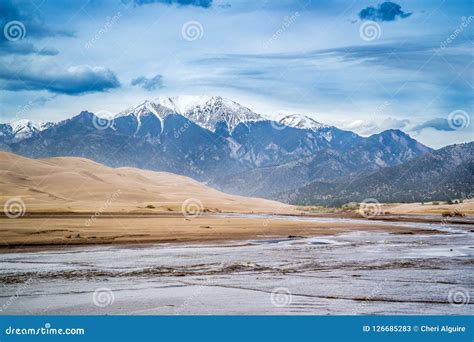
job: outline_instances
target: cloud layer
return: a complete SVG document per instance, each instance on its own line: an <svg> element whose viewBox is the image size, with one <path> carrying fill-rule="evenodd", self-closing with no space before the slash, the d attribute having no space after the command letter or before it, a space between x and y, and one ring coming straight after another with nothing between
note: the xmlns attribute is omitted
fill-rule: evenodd
<svg viewBox="0 0 474 342"><path fill-rule="evenodd" d="M3 30L6 24L13 21L18 21L25 27L25 37L45 38L48 37L63 36L74 37L74 32L60 28L56 28L46 24L36 8L32 4L27 1L21 3L10 0L2 0L0 3L0 26ZM8 39L3 33L0 37L0 41L6 42Z"/></svg>
<svg viewBox="0 0 474 342"><path fill-rule="evenodd" d="M450 125L448 120L445 118L435 118L417 125L411 130L418 132L426 128L432 128L439 131L455 131L456 129Z"/></svg>
<svg viewBox="0 0 474 342"><path fill-rule="evenodd" d="M63 4L53 1L0 0L0 25L19 20L25 27L24 38L12 41L0 36L0 122L11 120L17 110L32 98L43 96L55 97L41 108L32 107L23 116L33 120L52 120L85 109L118 112L153 95L157 90L162 96L187 95L220 95L231 98L265 115L282 110L292 113L303 113L328 124L349 123L362 132L391 128L400 128L407 132L416 127L425 144L432 145L442 134L444 144L463 141L470 132L466 129L451 131L434 129L449 129L441 118L458 109L473 112L472 48L472 1L460 0L455 2L415 0L409 2L374 0L362 2L346 0L338 1L321 0L235 1L230 8L225 0L123 0L103 1L69 0ZM361 34L361 28L369 19L381 22L379 35L369 42ZM190 22L198 22L202 32L199 39L189 41L183 34L183 27ZM120 21L110 23L117 13L121 14Z"/></svg>
<svg viewBox="0 0 474 342"><path fill-rule="evenodd" d="M130 3L128 2L133 1L134 4L138 6L155 3L159 3L164 4L173 5L173 4L181 6L193 6L197 7L208 8L212 6L213 0L121 0L125 3Z"/></svg>
<svg viewBox="0 0 474 342"><path fill-rule="evenodd" d="M44 90L58 94L77 95L95 92L100 92L120 87L120 83L115 75L111 70L100 67L92 67L85 65L71 67L65 70L52 66L30 66L24 65L20 68L0 66L0 88L11 91L26 90Z"/></svg>
<svg viewBox="0 0 474 342"><path fill-rule="evenodd" d="M163 79L162 75L157 75L155 76L150 78L144 77L144 76L136 78L131 81L131 85L136 86L140 86L144 89L148 91L151 91L163 87Z"/></svg>

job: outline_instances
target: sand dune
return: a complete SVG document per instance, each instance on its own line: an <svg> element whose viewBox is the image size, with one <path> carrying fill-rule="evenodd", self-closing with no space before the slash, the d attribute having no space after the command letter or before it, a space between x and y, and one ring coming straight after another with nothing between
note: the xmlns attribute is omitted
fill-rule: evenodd
<svg viewBox="0 0 474 342"><path fill-rule="evenodd" d="M474 215L474 199L466 199L462 203L449 205L444 202L434 205L432 202L423 204L419 203L391 204L385 204L383 208L384 211L392 214L399 215L433 215L437 216L448 213L460 213L467 216L471 216Z"/></svg>
<svg viewBox="0 0 474 342"><path fill-rule="evenodd" d="M224 212L247 213L300 214L296 207L268 200L229 195L215 190L189 178L165 172L155 172L130 168L110 168L83 158L63 157L35 160L0 151L0 203L5 207L9 200L19 200L24 207L23 216L13 219L7 215L0 216L0 251L6 248L23 248L28 246L135 243L188 242L259 239L330 235L360 230L369 231L381 231L393 234L427 234L436 231L411 227L357 220L352 222L332 220L325 221L297 219L287 216L273 217L246 215L217 215L212 213ZM191 213L197 210L202 216L183 215L183 205Z"/></svg>
<svg viewBox="0 0 474 342"><path fill-rule="evenodd" d="M0 152L0 199L2 204L11 198L21 198L26 207L26 212L55 211L89 212L99 210L103 212L180 212L183 204L191 210L201 207L203 211L282 213L296 213L296 209L291 206L273 201L230 195L221 192L204 185L190 178L166 172L156 172L131 168L111 168L83 158L71 157L60 157L36 160L23 157L5 152Z"/></svg>

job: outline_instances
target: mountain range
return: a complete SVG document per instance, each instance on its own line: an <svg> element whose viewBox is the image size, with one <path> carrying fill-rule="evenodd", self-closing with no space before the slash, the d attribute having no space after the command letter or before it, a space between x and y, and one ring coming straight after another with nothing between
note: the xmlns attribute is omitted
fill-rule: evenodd
<svg viewBox="0 0 474 342"><path fill-rule="evenodd" d="M434 151L399 130L389 130L367 137L360 136L353 132L320 123L309 117L297 114L285 116L278 121L274 121L235 102L218 96L208 97L180 96L144 102L106 118L101 118L90 112L84 111L74 117L55 123L36 124L24 120L11 124L0 124L0 149L33 158L64 156L84 157L112 167L128 166L159 171L165 171L187 176L228 193L269 198L283 198L287 194L318 183L331 184L404 164Z"/></svg>
<svg viewBox="0 0 474 342"><path fill-rule="evenodd" d="M429 200L435 200L472 199L474 195L474 142L451 145L423 155L400 165L384 168L373 172L361 174L353 177L347 176L332 182L315 181L303 187L287 193L280 194L279 199L283 201L298 204L318 204L334 206L338 206L352 201L359 202L369 198L374 198L381 202L421 202Z"/></svg>

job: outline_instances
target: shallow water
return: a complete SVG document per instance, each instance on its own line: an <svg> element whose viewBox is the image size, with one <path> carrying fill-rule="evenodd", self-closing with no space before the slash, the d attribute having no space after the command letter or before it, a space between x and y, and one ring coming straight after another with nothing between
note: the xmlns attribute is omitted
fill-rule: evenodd
<svg viewBox="0 0 474 342"><path fill-rule="evenodd" d="M206 244L182 245L165 244L142 247L132 246L123 247L103 246L23 253L9 253L0 256L0 306L3 314L456 314L472 314L474 290L474 241L471 226L418 223L397 223L396 225L439 230L443 234L419 235L357 232L320 238L267 239L214 245ZM350 220L313 218L311 220L345 222ZM393 221L381 223L394 225Z"/></svg>

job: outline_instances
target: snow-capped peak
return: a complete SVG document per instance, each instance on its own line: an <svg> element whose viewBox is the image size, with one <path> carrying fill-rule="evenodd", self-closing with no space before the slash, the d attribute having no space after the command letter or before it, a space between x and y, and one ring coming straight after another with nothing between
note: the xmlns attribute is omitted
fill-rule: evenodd
<svg viewBox="0 0 474 342"><path fill-rule="evenodd" d="M161 119L168 115L173 113L173 110L160 104L147 100L137 105L133 106L117 114L115 118L129 115L133 115L138 118L142 115L145 115L151 113L157 116Z"/></svg>
<svg viewBox="0 0 474 342"><path fill-rule="evenodd" d="M156 100L161 104L184 116L198 125L211 131L215 131L218 122L226 122L229 132L232 132L238 124L264 120L262 116L243 106L231 100L218 96L176 96L178 97L163 98Z"/></svg>
<svg viewBox="0 0 474 342"><path fill-rule="evenodd" d="M37 125L33 122L29 120L25 119L21 119L8 124L11 126L13 135L14 134L33 130L37 130Z"/></svg>
<svg viewBox="0 0 474 342"><path fill-rule="evenodd" d="M50 122L38 122L38 123L25 119L22 119L15 121L8 124L11 128L12 141L19 141L24 139L29 138L42 131L54 125L54 123Z"/></svg>
<svg viewBox="0 0 474 342"><path fill-rule="evenodd" d="M164 121L165 117L171 114L179 114L198 125L211 131L215 132L219 123L225 123L230 134L240 123L245 125L252 122L269 120L263 116L236 102L220 96L195 96L185 95L179 96L158 98L152 101L147 100L140 104L129 108L117 114L116 118L124 116L132 115L136 117L140 128L142 114L143 116L151 113L157 116L160 120L164 129ZM307 116L298 114L292 114L282 118L279 123L286 126L301 129L309 129L315 131L331 126L322 124Z"/></svg>
<svg viewBox="0 0 474 342"><path fill-rule="evenodd" d="M207 96L203 96L181 95L183 96L178 96L162 98L156 98L156 102L175 111L177 113L182 115L186 114L190 110L195 107L203 104L212 97Z"/></svg>
<svg viewBox="0 0 474 342"><path fill-rule="evenodd" d="M167 115L175 113L173 110L158 103L147 100L142 103L138 105L129 108L117 114L115 118L132 115L136 118L138 125L136 131L140 129L142 122L142 116L150 114L150 113L154 115L160 120L161 124L161 132L164 128L164 120Z"/></svg>
<svg viewBox="0 0 474 342"><path fill-rule="evenodd" d="M298 114L294 114L292 115L288 115L280 119L279 123L286 126L301 129L308 129L316 131L322 128L326 128L330 126L318 122L311 118L307 116Z"/></svg>
<svg viewBox="0 0 474 342"><path fill-rule="evenodd" d="M131 115L138 117L143 114L152 113L159 117L162 121L168 115L174 113L180 114L196 124L211 131L215 131L219 122L225 122L230 132L241 123L265 120L262 116L239 104L231 100L218 96L179 96L163 98L158 98L153 101L146 101L136 106L131 107L126 110L119 113L116 117Z"/></svg>

